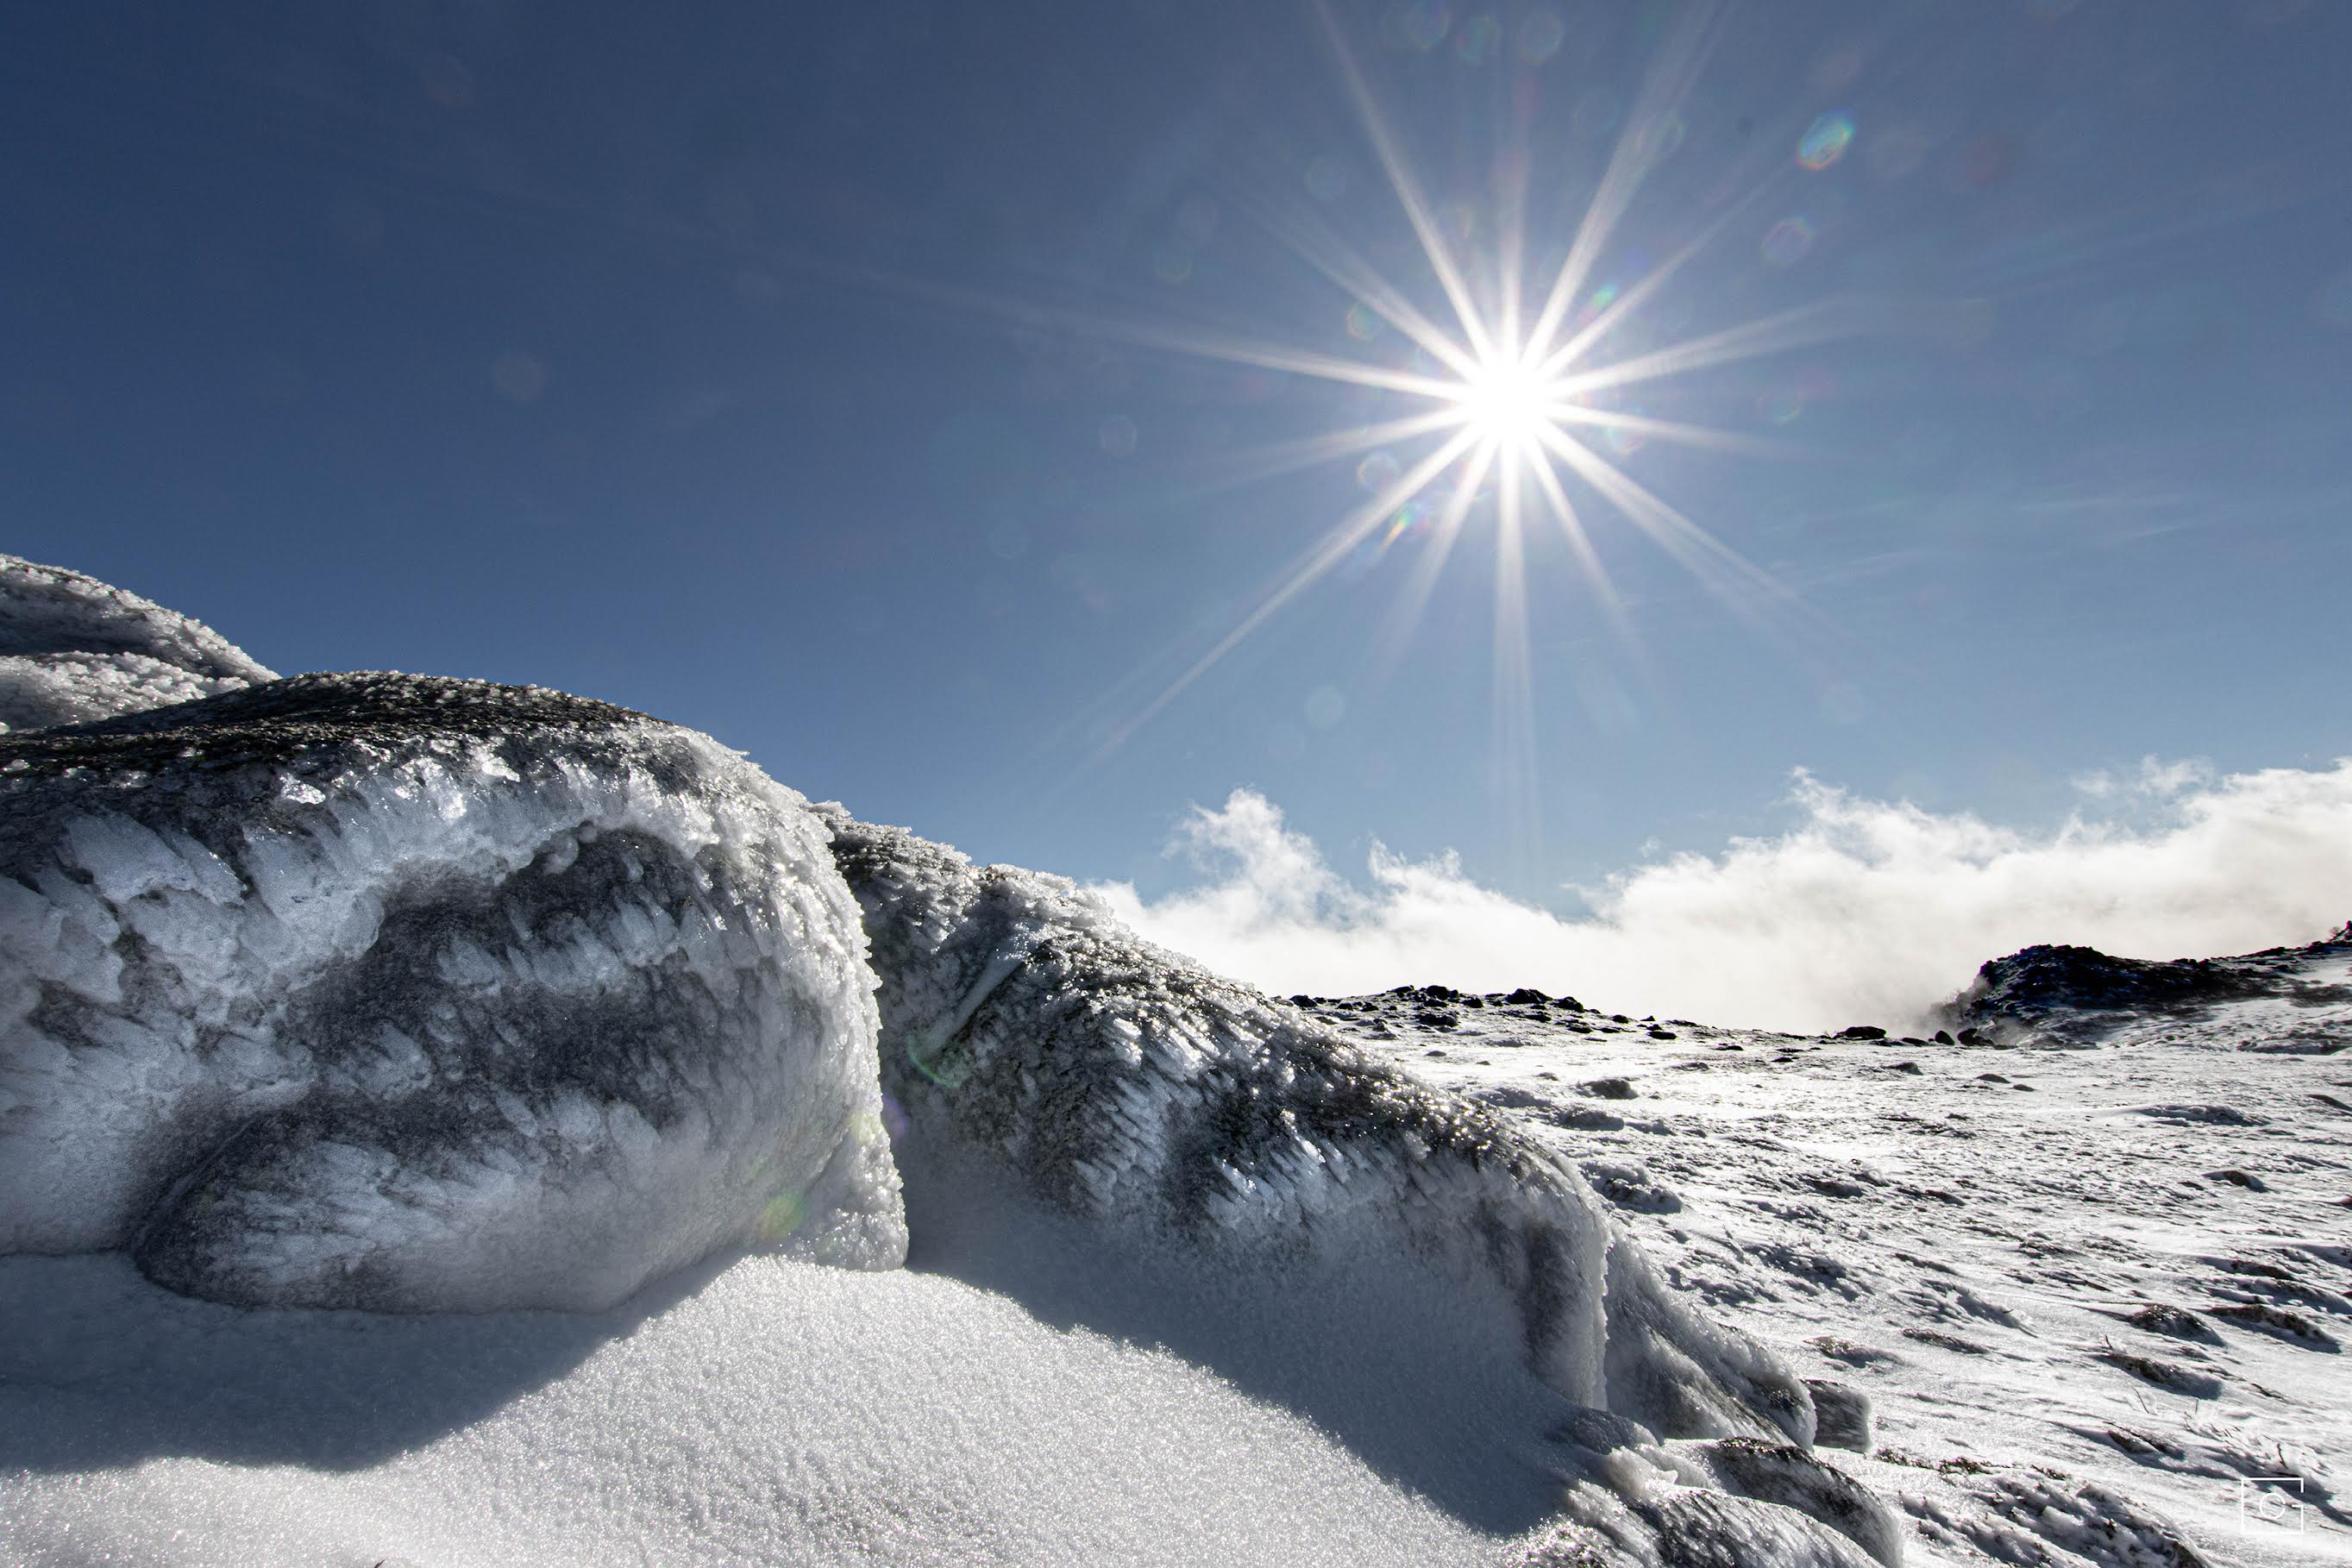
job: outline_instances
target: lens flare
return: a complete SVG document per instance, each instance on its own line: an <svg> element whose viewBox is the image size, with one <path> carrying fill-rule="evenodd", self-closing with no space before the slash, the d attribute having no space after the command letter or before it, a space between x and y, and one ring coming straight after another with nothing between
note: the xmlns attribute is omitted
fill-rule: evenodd
<svg viewBox="0 0 2352 1568"><path fill-rule="evenodd" d="M1393 668L1457 542L1476 532L1490 535L1495 556L1495 724L1504 793L1524 805L1534 798L1530 626L1525 576L1528 530L1555 530L1612 629L1634 641L1588 518L1604 509L1673 557L1729 613L1777 638L1796 601L1780 584L1633 477L1621 464L1656 442L1729 452L1780 452L1777 443L1649 414L1628 400L1639 385L1844 336L1858 325L1851 301L1831 300L1675 340L1684 321L1657 308L1658 296L1693 258L1747 219L1770 188L1771 152L1757 147L1745 195L1726 192L1678 247L1654 260L1622 244L1618 227L1653 169L1683 152L1690 132L1681 114L1719 32L1719 10L1702 4L1684 12L1636 99L1606 105L1616 143L1549 276L1531 268L1527 223L1533 144L1525 134L1499 158L1486 203L1432 200L1383 113L1328 0L1312 0L1371 159L1416 241L1425 277L1390 277L1336 232L1318 174L1337 188L1338 153L1318 154L1306 173L1317 203L1236 196L1233 205L1348 296L1343 353L1234 332L1063 312L1070 325L1104 337L1333 384L1348 392L1350 425L1228 458L1240 478L1259 479L1327 464L1350 465L1360 503L1307 546L1223 631L1139 709L1105 726L1097 756L1116 748L1263 626L1328 575L1358 580L1393 555L1410 563L1382 639L1381 662ZM1433 50L1452 26L1444 5L1423 2L1389 9L1385 41L1405 51ZM1855 135L1850 116L1822 115L1799 143L1800 163L1824 169L1843 156ZM1789 268L1813 247L1813 222L1794 215L1772 224L1759 244L1765 264ZM1518 59L1544 58L1560 45L1558 20L1538 11L1519 29ZM1811 394L1801 384L1757 401L1768 430L1794 421ZM1386 417L1365 414L1376 398L1402 398L1407 410Z"/></svg>
<svg viewBox="0 0 2352 1568"><path fill-rule="evenodd" d="M1828 168L1843 157L1854 138L1856 128L1853 119L1843 112L1830 112L1817 118L1800 140L1796 154L1797 163L1806 169L1818 172Z"/></svg>

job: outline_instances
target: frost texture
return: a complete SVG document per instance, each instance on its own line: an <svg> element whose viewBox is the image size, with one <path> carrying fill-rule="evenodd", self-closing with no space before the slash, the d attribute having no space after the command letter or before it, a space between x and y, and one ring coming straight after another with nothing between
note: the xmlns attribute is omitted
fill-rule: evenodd
<svg viewBox="0 0 2352 1568"><path fill-rule="evenodd" d="M71 724L195 700L277 679L271 672L205 625L79 573L0 554L0 731Z"/></svg>
<svg viewBox="0 0 2352 1568"><path fill-rule="evenodd" d="M2071 1558L2105 1568L2205 1568L2205 1558L2180 1539L2173 1527L2096 1482L2070 1486L2044 1475L2011 1473L1990 1476L1964 1487L1987 1511L1956 1509L1917 1494L1905 1496L1904 1504L1920 1521L1923 1536L1940 1544L1966 1544L1991 1558L2025 1568L2050 1568Z"/></svg>
<svg viewBox="0 0 2352 1568"><path fill-rule="evenodd" d="M1814 1420L1804 1386L1766 1352L1675 1300L1580 1179L1481 1106L1375 1063L1309 1017L1142 942L1065 880L999 865L977 868L953 850L820 806L833 826L835 858L863 905L881 989L883 1081L910 1121L898 1154L911 1184L989 1188L1080 1222L1108 1253L1148 1237L1220 1268L1370 1258L1382 1273L1421 1269L1455 1296L1464 1315L1497 1315L1493 1334L1558 1394L1672 1436L1753 1433L1809 1443Z"/></svg>
<svg viewBox="0 0 2352 1568"><path fill-rule="evenodd" d="M159 1283L226 1302L412 1310L604 1306L713 1249L763 1238L847 1265L889 1267L904 1258L905 1232L876 1088L875 1016L857 914L803 801L706 737L614 707L535 689L391 675L308 676L151 713L0 738L0 1253L129 1249Z"/></svg>
<svg viewBox="0 0 2352 1568"><path fill-rule="evenodd" d="M1523 1559L1528 1568L1872 1568L1873 1560L1833 1530L1789 1509L1723 1492L1676 1486L1657 1486L1623 1496L1586 1482L1571 1489L1566 1500L1575 1521L1529 1550Z"/></svg>

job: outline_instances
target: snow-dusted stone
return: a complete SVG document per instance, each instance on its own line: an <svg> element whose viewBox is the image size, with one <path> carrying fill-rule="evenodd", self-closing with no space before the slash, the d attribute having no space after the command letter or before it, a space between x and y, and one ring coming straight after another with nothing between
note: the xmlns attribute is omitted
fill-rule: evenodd
<svg viewBox="0 0 2352 1568"><path fill-rule="evenodd" d="M601 1307L715 1249L766 1238L798 1253L872 1268L900 1262L906 1236L876 1087L876 1016L858 914L803 801L707 737L622 709L535 689L366 673L302 677L148 713L0 737L0 1253L129 1249L159 1283L226 1302L410 1310Z"/></svg>
<svg viewBox="0 0 2352 1568"><path fill-rule="evenodd" d="M1412 1274L1434 1281L1454 1329L1517 1357L1558 1395L1617 1418L1612 1437L1570 1444L1586 1449L1643 1437L1751 1434L1810 1443L1814 1415L1802 1382L1755 1343L1707 1321L1664 1286L1636 1246L1580 1179L1487 1108L1378 1064L1307 1016L1141 941L1066 880L1004 866L976 867L955 851L823 805L837 861L863 906L881 992L883 1084L908 1118L898 1156L913 1192L992 1193L1073 1220L1105 1260L1148 1239L1194 1262L1202 1281L1261 1266L1296 1267L1360 1258L1368 1289ZM931 1216L915 1206L919 1249Z"/></svg>
<svg viewBox="0 0 2352 1568"><path fill-rule="evenodd" d="M1857 1480L1798 1447L1742 1437L1681 1446L1671 1452L1668 1463L1707 1486L1745 1498L1789 1508L1825 1525L1855 1544L1885 1568L1900 1568L1904 1557L1902 1530L1894 1514Z"/></svg>
<svg viewBox="0 0 2352 1568"><path fill-rule="evenodd" d="M1873 1403L1868 1394L1846 1384L1827 1380L1809 1378L1804 1381L1811 1395L1816 1415L1815 1444L1867 1454L1874 1447Z"/></svg>
<svg viewBox="0 0 2352 1568"><path fill-rule="evenodd" d="M0 553L0 731L70 724L195 700L276 679L275 675L206 626L81 574Z"/></svg>
<svg viewBox="0 0 2352 1568"><path fill-rule="evenodd" d="M1566 1501L1572 1522L1559 1526L1527 1550L1523 1568L1872 1568L1874 1560L1837 1531L1798 1510L1733 1493L1704 1488L1659 1484L1612 1491L1588 1481L1570 1488Z"/></svg>

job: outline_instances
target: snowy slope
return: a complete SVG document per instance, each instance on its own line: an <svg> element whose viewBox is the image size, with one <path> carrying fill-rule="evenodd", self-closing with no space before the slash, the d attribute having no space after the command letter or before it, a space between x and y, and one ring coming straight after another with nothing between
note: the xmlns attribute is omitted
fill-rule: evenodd
<svg viewBox="0 0 2352 1568"><path fill-rule="evenodd" d="M2220 963L2239 982L2121 1009L2105 988L2044 987L2027 1008L2015 996L2020 963L1988 967L2008 1004L1968 997L1976 1027L2008 1022L2036 1044L2004 1049L1919 1040L1799 1037L1599 1015L1556 1003L1416 992L1314 1002L1316 1014L1420 1073L1502 1108L1572 1160L1635 1227L1668 1278L1815 1375L1861 1388L1876 1406L1871 1461L1839 1460L1903 1506L1922 1545L1963 1561L2121 1564L2173 1562L2168 1534L2217 1563L2352 1562L2352 1496L2340 1496L2352 1418L2352 945L2322 946Z"/></svg>
<svg viewBox="0 0 2352 1568"><path fill-rule="evenodd" d="M28 1563L538 1563L813 1562L1505 1563L1540 1555L1551 1527L1511 1517L1507 1488L1479 1507L1465 1477L1511 1455L1507 1428L1542 1393L1485 1373L1458 1402L1441 1396L1459 1364L1417 1379L1405 1351L1427 1319L1268 1326L1265 1362L1307 1354L1326 1328L1325 1380L1351 1368L1355 1417L1317 1425L1239 1348L1085 1325L1042 1299L935 1272L971 1245L926 1258L919 1233L911 1271L864 1276L757 1258L689 1272L614 1314L392 1319L349 1313L245 1312L166 1295L114 1258L0 1260L0 1557ZM1314 1007L1417 1075L1473 1091L1587 1170L1671 1278L1823 1379L1873 1396L1872 1457L1830 1457L1898 1505L1909 1563L2135 1564L2202 1561L2260 1565L2347 1560L2337 1482L2352 1379L2322 1339L2345 1339L2346 1058L2238 1050L2259 1032L2236 1002L2129 1044L2060 1050L1801 1037L1418 994ZM2352 969L2347 948L2301 960L2303 977L2325 984ZM2347 1009L2312 1005L2294 1025L2352 1038ZM1736 1561L1782 1561L1750 1526ZM2247 1476L2299 1478L2264 1485L2241 1518Z"/></svg>
<svg viewBox="0 0 2352 1568"><path fill-rule="evenodd" d="M1115 1563L1477 1564L1498 1560L1496 1542L1375 1476L1360 1459L1290 1413L1254 1401L1175 1355L1042 1322L1005 1298L923 1272L858 1274L766 1258L677 1279L622 1314L389 1318L344 1313L240 1311L164 1294L113 1259L0 1259L0 1563L350 1568L593 1568L628 1564Z"/></svg>

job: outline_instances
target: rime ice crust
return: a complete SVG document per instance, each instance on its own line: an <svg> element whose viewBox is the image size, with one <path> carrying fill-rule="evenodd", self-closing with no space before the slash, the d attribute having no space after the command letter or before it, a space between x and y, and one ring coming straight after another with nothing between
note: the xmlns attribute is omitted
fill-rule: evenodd
<svg viewBox="0 0 2352 1568"><path fill-rule="evenodd" d="M1813 1414L1803 1384L1768 1353L1677 1301L1578 1177L1477 1105L1373 1062L1313 1020L1140 941L1063 880L1003 866L975 867L955 851L822 805L836 860L865 909L881 993L883 1086L905 1105L911 1129L898 1153L912 1180L920 1162L1092 1225L1109 1247L1152 1236L1225 1267L1355 1255L1427 1272L1458 1291L1465 1311L1500 1310L1528 1367L1561 1395L1650 1429L1615 1426L1599 1442L1746 1433L1810 1443Z"/></svg>
<svg viewBox="0 0 2352 1568"><path fill-rule="evenodd" d="M273 673L203 624L81 574L0 553L0 732L85 721L191 700L276 679Z"/></svg>
<svg viewBox="0 0 2352 1568"><path fill-rule="evenodd" d="M601 1307L717 1248L762 1239L855 1267L894 1267L907 1238L879 1110L873 1002L857 912L801 798L705 737L615 707L536 689L396 675L307 676L163 710L0 739L0 1252L132 1248L143 1270L175 1289L236 1303L414 1310Z"/></svg>

